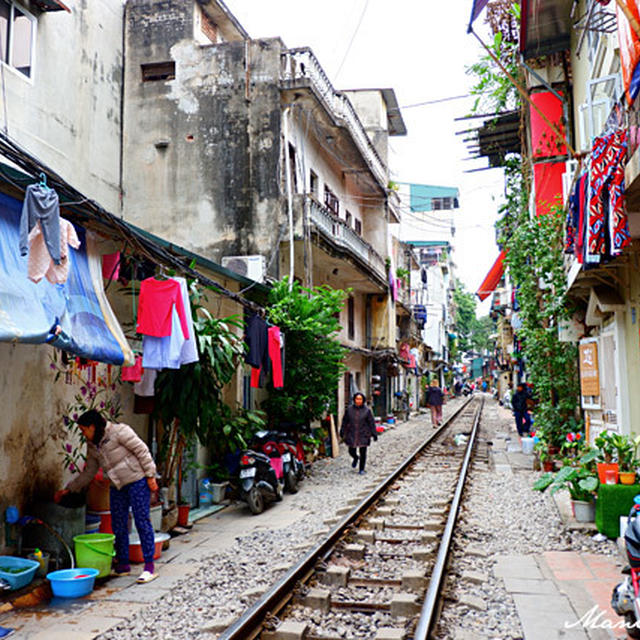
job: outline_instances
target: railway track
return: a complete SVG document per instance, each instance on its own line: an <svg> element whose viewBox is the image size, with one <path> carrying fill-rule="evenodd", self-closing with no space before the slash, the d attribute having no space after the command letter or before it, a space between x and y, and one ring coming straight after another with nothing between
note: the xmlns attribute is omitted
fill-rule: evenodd
<svg viewBox="0 0 640 640"><path fill-rule="evenodd" d="M484 400L471 398L426 439L397 469L379 484L358 498L322 541L313 548L231 626L219 636L219 640L337 640L341 638L358 638L375 640L426 639L435 626L449 551L479 425ZM466 446L454 443L455 437L465 436Z"/></svg>

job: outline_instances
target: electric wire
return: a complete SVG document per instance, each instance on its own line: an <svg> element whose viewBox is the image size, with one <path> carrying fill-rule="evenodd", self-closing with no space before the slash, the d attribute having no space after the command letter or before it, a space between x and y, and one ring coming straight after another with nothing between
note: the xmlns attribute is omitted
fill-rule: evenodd
<svg viewBox="0 0 640 640"><path fill-rule="evenodd" d="M364 6L355 29L350 40L342 60L335 75L335 79L337 80L357 35L367 10L370 0L365 0Z"/></svg>

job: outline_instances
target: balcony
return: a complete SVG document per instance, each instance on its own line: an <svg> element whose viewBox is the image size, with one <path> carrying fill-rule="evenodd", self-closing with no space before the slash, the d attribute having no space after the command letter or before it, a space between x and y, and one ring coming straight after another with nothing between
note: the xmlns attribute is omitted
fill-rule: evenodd
<svg viewBox="0 0 640 640"><path fill-rule="evenodd" d="M305 47L287 50L282 55L281 80L285 85L301 85L308 86L314 93L330 115L342 126L348 130L355 144L368 166L374 177L383 188L387 188L387 169L373 145L349 99L342 92L336 91L316 58L311 50Z"/></svg>
<svg viewBox="0 0 640 640"><path fill-rule="evenodd" d="M332 244L348 252L360 262L376 273L382 280L386 279L386 269L384 260L372 247L343 221L337 217L327 208L312 198L305 196L305 206L308 206L311 222L324 237Z"/></svg>

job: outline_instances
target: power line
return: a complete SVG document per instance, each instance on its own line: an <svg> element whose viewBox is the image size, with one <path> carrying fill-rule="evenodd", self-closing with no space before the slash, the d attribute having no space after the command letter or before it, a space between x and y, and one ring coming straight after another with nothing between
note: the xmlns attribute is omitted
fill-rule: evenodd
<svg viewBox="0 0 640 640"><path fill-rule="evenodd" d="M451 96L443 98L420 102L402 106L398 109L406 109L413 108L435 104L456 100L467 98L471 96L471 94L462 94L464 95ZM390 109L391 111L395 109Z"/></svg>
<svg viewBox="0 0 640 640"><path fill-rule="evenodd" d="M365 3L358 22L350 41L343 58L335 75L336 81L338 77L350 51L352 45L356 37L363 20L365 14L369 4L369 0L365 0Z"/></svg>

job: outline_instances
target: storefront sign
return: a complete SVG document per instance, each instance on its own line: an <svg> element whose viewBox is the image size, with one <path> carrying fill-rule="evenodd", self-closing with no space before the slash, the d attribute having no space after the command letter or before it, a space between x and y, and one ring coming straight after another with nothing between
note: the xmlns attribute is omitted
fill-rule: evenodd
<svg viewBox="0 0 640 640"><path fill-rule="evenodd" d="M596 342L583 343L579 345L580 363L580 374L581 392L583 396L600 396L600 387L598 363L598 351Z"/></svg>

